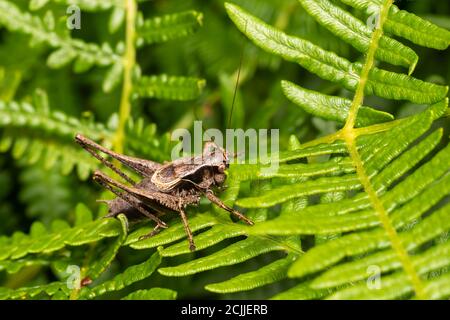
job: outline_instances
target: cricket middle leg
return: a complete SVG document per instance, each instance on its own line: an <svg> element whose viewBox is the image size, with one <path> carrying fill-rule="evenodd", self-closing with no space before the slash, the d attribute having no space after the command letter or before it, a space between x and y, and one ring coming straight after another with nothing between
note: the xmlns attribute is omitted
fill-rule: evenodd
<svg viewBox="0 0 450 320"><path fill-rule="evenodd" d="M228 206L224 203L217 197L214 194L211 190L207 190L205 194L208 199L213 203L217 205L221 208L229 212L245 222L249 225L254 225L254 222L249 219L239 212Z"/></svg>
<svg viewBox="0 0 450 320"><path fill-rule="evenodd" d="M181 216L185 231L188 237L189 245L189 247L191 251L195 251L196 249L193 238L193 235L188 223L188 220L185 212L181 205L179 206L179 210L180 216Z"/></svg>

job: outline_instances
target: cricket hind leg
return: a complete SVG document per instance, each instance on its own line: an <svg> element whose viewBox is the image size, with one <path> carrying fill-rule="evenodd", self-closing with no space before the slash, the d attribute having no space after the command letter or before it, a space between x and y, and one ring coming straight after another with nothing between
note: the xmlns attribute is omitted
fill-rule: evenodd
<svg viewBox="0 0 450 320"><path fill-rule="evenodd" d="M118 185L112 184L113 180L107 176L103 173L97 170L94 174L94 180L101 185L113 193L117 196L125 201L130 205L137 210L142 214L155 222L156 226L154 230L158 231L162 228L167 228L167 224L161 220L142 206L139 200L132 196L122 191L117 190L113 187L120 188L116 186Z"/></svg>
<svg viewBox="0 0 450 320"><path fill-rule="evenodd" d="M196 247L193 239L193 235L188 223L188 220L185 212L183 208L180 207L179 210L180 215L182 219L183 225L188 238L189 244L189 248L192 252L196 250ZM143 240L152 237L158 233L160 231L156 228L159 226L156 226L154 230L148 234L140 237L139 240Z"/></svg>
<svg viewBox="0 0 450 320"><path fill-rule="evenodd" d="M217 205L221 208L229 212L237 217L249 225L254 225L254 222L249 219L239 212L228 206L224 203L217 197L214 194L211 190L207 190L205 194L208 199L213 203Z"/></svg>
<svg viewBox="0 0 450 320"><path fill-rule="evenodd" d="M143 176L148 177L152 176L155 171L161 167L161 164L148 160L123 155L117 153L102 146L87 138L80 134L76 134L75 140L88 152L108 167L118 174L128 182L134 185L135 184L133 180L119 169L112 163L97 153L98 151L106 154L117 160L123 164L134 170Z"/></svg>
<svg viewBox="0 0 450 320"><path fill-rule="evenodd" d="M113 152L99 145L87 138L77 133L75 139L85 150L97 159L102 163L112 170L125 180L135 186L135 181L122 171L118 168L111 162L97 153L96 150L103 152L112 156Z"/></svg>

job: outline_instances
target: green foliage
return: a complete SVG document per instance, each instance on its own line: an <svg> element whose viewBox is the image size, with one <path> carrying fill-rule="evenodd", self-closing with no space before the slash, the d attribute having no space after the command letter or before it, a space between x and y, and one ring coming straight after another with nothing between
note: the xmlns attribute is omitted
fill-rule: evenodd
<svg viewBox="0 0 450 320"><path fill-rule="evenodd" d="M111 131L107 130L104 125L95 123L89 118L80 120L74 117L70 117L58 111L51 112L45 95L40 94L41 99L35 99L35 106L25 102L21 103L13 102L0 102L0 123L4 130L1 142L1 151L6 151L11 148L14 157L28 164L36 164L41 158L45 168L49 169L57 165L63 174L69 174L76 165L80 177L86 179L92 169L98 167L97 163L77 146L73 144L73 137L78 133L82 133L87 136L100 138L109 136L111 141Z"/></svg>
<svg viewBox="0 0 450 320"><path fill-rule="evenodd" d="M389 12L389 15L384 27L386 31L394 35L402 37L412 42L422 46L443 50L449 47L450 41L450 32L431 23L411 13L400 9L394 5L392 5ZM341 2L360 10L364 11L367 15L372 14L377 11L377 7L381 4L381 0L366 0L362 1L348 0L341 0Z"/></svg>
<svg viewBox="0 0 450 320"><path fill-rule="evenodd" d="M304 68L324 79L340 84L346 89L355 91L359 81L359 75L362 69L361 63L352 63L348 60L298 37L290 36L265 23L247 12L229 3L227 9L230 17L241 31L259 46L270 53L278 55L287 60L298 63ZM435 103L445 98L449 88L425 82L407 75L374 68L370 72L364 92L369 95L373 94L383 98L399 100L407 100L420 104L428 104ZM403 55L395 45L392 50L399 55ZM340 23L335 21L333 25ZM344 33L349 34L348 29Z"/></svg>
<svg viewBox="0 0 450 320"><path fill-rule="evenodd" d="M351 100L339 97L326 95L300 87L288 81L283 81L282 84L283 91L286 97L306 111L319 117L329 120L334 120L343 123L346 121L352 101ZM361 107L358 113L358 117L356 121L356 127L367 126L381 122L385 122L393 119L393 116L387 113L378 111L368 107Z"/></svg>
<svg viewBox="0 0 450 320"><path fill-rule="evenodd" d="M142 21L142 25L138 29L138 42L144 44L149 44L168 41L193 34L202 26L203 15L201 13L194 11L185 12L167 15Z"/></svg>
<svg viewBox="0 0 450 320"><path fill-rule="evenodd" d="M192 100L199 96L205 85L205 81L200 79L181 77L162 75L161 76L141 77L135 86L135 92L139 97L152 98L180 100Z"/></svg>
<svg viewBox="0 0 450 320"><path fill-rule="evenodd" d="M10 30L23 33L31 36L34 44L44 43L57 50L52 53L48 58L47 63L50 68L60 68L76 59L74 69L78 71L84 71L93 65L106 66L110 65L119 60L120 56L107 44L100 46L93 44L89 44L79 40L70 37L64 24L58 24L55 20L54 14L48 10L44 17L36 16L29 13L22 12L19 7L8 1L0 1L0 23Z"/></svg>
<svg viewBox="0 0 450 320"><path fill-rule="evenodd" d="M327 0L320 0L316 1L306 0L300 0L301 4L309 14L313 16L319 23L344 40L361 52L364 53L368 51L371 39L372 30L365 24L354 16L338 6ZM418 60L417 54L411 49L399 42L393 39L383 35L380 40L378 48L376 52L376 59L409 68L409 73L413 72Z"/></svg>
<svg viewBox="0 0 450 320"><path fill-rule="evenodd" d="M450 147L448 143L448 72L432 58L444 54L418 47L443 50L450 44L450 32L392 4L390 0L254 0L231 3L172 0L163 5L136 1L0 0L0 49L12 53L0 61L0 176L0 218L5 220L0 238L0 299L119 299L134 300L190 298L313 299L448 299L450 295L450 205ZM224 202L239 209L256 223L252 227L232 219L226 212L202 201L199 207L188 208L188 217L198 251L190 252L184 227L179 217L163 217L170 227L151 238L140 240L155 226L130 220L122 214L116 219L104 219L105 205L94 214L95 199L112 199L112 195L85 181L95 169L106 169L73 141L78 132L115 151L160 162L171 160L170 130L192 127L193 121L203 116L206 127L227 126L233 108L232 128L280 128L280 151L254 164L232 164L227 173L226 187L219 195ZM66 25L68 5L76 5L93 17L82 17L82 30L69 30ZM243 42L251 41L242 53L242 70L238 71Z"/></svg>

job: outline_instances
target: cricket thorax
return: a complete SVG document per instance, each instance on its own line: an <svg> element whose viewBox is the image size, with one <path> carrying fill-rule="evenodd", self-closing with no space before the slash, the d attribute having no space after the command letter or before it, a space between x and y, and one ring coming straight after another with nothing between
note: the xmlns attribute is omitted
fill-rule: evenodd
<svg viewBox="0 0 450 320"><path fill-rule="evenodd" d="M226 151L218 146L213 142L209 142L205 144L202 155L191 157L185 157L164 165L153 173L151 179L152 183L162 192L169 192L184 182L189 182L193 185L206 190L213 186L221 185L225 180L225 171L228 167L228 157Z"/></svg>

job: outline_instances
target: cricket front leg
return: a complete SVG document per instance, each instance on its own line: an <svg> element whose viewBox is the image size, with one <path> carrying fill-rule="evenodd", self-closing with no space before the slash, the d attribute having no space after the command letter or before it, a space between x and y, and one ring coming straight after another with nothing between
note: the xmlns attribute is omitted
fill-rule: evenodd
<svg viewBox="0 0 450 320"><path fill-rule="evenodd" d="M254 225L254 222L249 219L239 212L228 206L224 203L217 197L214 194L211 190L207 190L205 195L211 202L217 205L221 208L229 212L245 222L250 225Z"/></svg>
<svg viewBox="0 0 450 320"><path fill-rule="evenodd" d="M192 232L189 226L186 214L184 210L180 204L179 208L179 212L181 216L186 234L187 234L189 243L189 247L191 251L195 251L196 249L193 238Z"/></svg>
<svg viewBox="0 0 450 320"><path fill-rule="evenodd" d="M115 181L102 172L97 170L94 174L93 179L101 185L113 193L117 196L125 201L140 212L142 214L152 220L156 222L156 226L153 232L157 232L161 228L167 228L167 226L164 222L144 208L141 204L138 199L127 193L122 191L117 190L114 188L124 189L120 187L122 186L119 182Z"/></svg>

